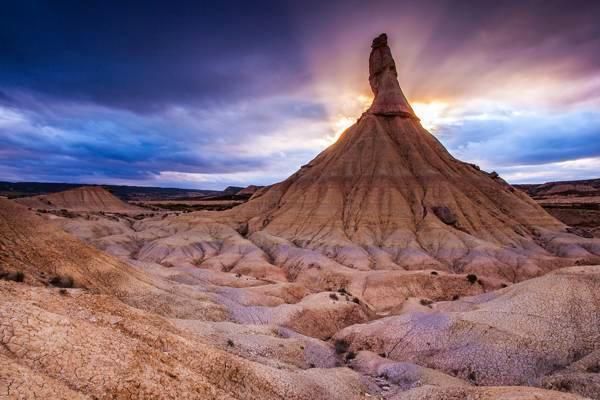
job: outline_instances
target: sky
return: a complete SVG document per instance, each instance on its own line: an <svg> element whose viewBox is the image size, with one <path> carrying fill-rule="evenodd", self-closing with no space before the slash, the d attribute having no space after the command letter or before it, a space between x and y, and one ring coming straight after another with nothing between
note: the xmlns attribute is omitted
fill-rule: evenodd
<svg viewBox="0 0 600 400"><path fill-rule="evenodd" d="M277 1L50 1L23 0L3 2L0 17L0 180L123 184L171 187L220 189L229 185L272 184L287 177L333 142L369 105L372 98L368 83L368 56L372 38L386 31L396 61L401 87L423 123L457 158L494 170L511 183L600 178L600 1L446 1L442 0L390 1L381 0Z"/></svg>

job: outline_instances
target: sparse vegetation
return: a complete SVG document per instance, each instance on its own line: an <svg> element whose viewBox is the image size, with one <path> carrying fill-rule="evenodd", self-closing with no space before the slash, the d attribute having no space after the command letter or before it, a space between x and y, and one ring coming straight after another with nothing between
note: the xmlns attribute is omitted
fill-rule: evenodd
<svg viewBox="0 0 600 400"><path fill-rule="evenodd" d="M600 373L600 362L599 364L593 365L588 366L586 369L587 372L592 373Z"/></svg>
<svg viewBox="0 0 600 400"><path fill-rule="evenodd" d="M341 287L343 288L339 288L338 290L338 293L343 294L348 294L348 293L345 288Z"/></svg>
<svg viewBox="0 0 600 400"><path fill-rule="evenodd" d="M424 306L430 306L433 302L433 301L426 299L420 299L420 304Z"/></svg>
<svg viewBox="0 0 600 400"><path fill-rule="evenodd" d="M352 300L354 303L359 304L360 304L360 300L356 297L355 296Z"/></svg>
<svg viewBox="0 0 600 400"><path fill-rule="evenodd" d="M478 281L478 277L474 274L468 274L467 276L467 280L472 284L476 283Z"/></svg>
<svg viewBox="0 0 600 400"><path fill-rule="evenodd" d="M569 382L565 381L559 381L554 387L556 390L564 392L568 392L572 390L571 385Z"/></svg>
<svg viewBox="0 0 600 400"><path fill-rule="evenodd" d="M227 341L227 346L230 347L234 347L235 344L233 340L229 339Z"/></svg>
<svg viewBox="0 0 600 400"><path fill-rule="evenodd" d="M349 347L349 343L346 341L342 339L339 339L335 341L335 350L337 354L341 354L347 352Z"/></svg>
<svg viewBox="0 0 600 400"><path fill-rule="evenodd" d="M337 295L334 293L330 293L329 296L332 300L337 300L339 299Z"/></svg>
<svg viewBox="0 0 600 400"><path fill-rule="evenodd" d="M455 294L454 296L453 294L452 300L455 301L459 299L460 297L459 295Z"/></svg>
<svg viewBox="0 0 600 400"><path fill-rule="evenodd" d="M346 361L349 361L355 358L356 357L356 353L355 353L351 351L347 353L345 357Z"/></svg>
<svg viewBox="0 0 600 400"><path fill-rule="evenodd" d="M23 282L24 280L24 273L21 271L13 271L11 272L0 272L0 279L10 281L19 282Z"/></svg>
<svg viewBox="0 0 600 400"><path fill-rule="evenodd" d="M72 277L68 275L56 275L49 280L49 284L56 287L63 288L73 288L74 286L74 281Z"/></svg>
<svg viewBox="0 0 600 400"><path fill-rule="evenodd" d="M62 288L59 291L60 295L63 295L64 296L68 294L68 291L66 289Z"/></svg>
<svg viewBox="0 0 600 400"><path fill-rule="evenodd" d="M431 274L432 275L436 276L437 274L438 276L438 272L436 271L432 271Z"/></svg>

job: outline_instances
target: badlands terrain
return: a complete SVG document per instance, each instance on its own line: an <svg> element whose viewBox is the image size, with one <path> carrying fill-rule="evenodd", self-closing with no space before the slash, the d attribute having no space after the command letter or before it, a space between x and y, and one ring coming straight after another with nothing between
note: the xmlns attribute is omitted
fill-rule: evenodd
<svg viewBox="0 0 600 400"><path fill-rule="evenodd" d="M265 188L248 188L250 199L225 210L184 212L125 202L101 187L84 187L12 200L0 198L0 398L5 399L393 399L600 399L600 239L553 217L524 191L515 189L494 173L455 159L420 123L401 90L386 35L374 39L369 60L369 81L375 97L372 105L339 140L284 181Z"/></svg>

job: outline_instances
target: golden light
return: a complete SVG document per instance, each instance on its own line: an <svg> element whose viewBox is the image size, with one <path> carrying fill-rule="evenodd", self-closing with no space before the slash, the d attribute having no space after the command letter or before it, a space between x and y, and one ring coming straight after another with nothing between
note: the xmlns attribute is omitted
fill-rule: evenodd
<svg viewBox="0 0 600 400"><path fill-rule="evenodd" d="M356 123L357 119L371 104L373 100L373 96L368 96L361 94L340 94L340 98L335 102L336 106L336 113L335 111L329 123L333 134L327 137L328 145L336 142L344 131Z"/></svg>
<svg viewBox="0 0 600 400"><path fill-rule="evenodd" d="M426 103L418 102L412 103L412 107L416 114L421 120L421 123L423 127L429 130L434 130L439 124L443 122L446 111L448 107L448 104L443 102L437 101L433 101Z"/></svg>
<svg viewBox="0 0 600 400"><path fill-rule="evenodd" d="M373 96L362 95L358 95L357 97L356 95L356 101L360 106L362 108L368 108L371 104L373 101Z"/></svg>
<svg viewBox="0 0 600 400"><path fill-rule="evenodd" d="M335 133L334 137L333 142L337 141L337 140L345 130L351 126L356 122L356 118L341 116L334 120L333 123L333 129Z"/></svg>

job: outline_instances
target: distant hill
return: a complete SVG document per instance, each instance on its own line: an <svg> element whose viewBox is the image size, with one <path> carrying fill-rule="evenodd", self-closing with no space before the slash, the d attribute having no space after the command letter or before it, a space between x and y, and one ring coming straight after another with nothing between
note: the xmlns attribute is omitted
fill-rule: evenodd
<svg viewBox="0 0 600 400"><path fill-rule="evenodd" d="M14 198L35 196L61 192L85 186L100 186L107 190L122 200L127 201L162 200L177 199L187 197L197 197L221 195L224 191L153 187L130 186L120 185L100 185L61 183L25 182L4 182L0 181L0 196L4 196L10 198Z"/></svg>
<svg viewBox="0 0 600 400"><path fill-rule="evenodd" d="M112 194L101 186L86 186L52 194L27 197L15 199L15 201L30 208L55 210L62 209L73 211L93 211L116 212L138 212L144 209L128 204Z"/></svg>
<svg viewBox="0 0 600 400"><path fill-rule="evenodd" d="M534 199L548 212L556 218L568 225L582 236L587 237L600 237L600 179L585 180L550 182L542 184L533 184L513 185L517 188L526 192Z"/></svg>
<svg viewBox="0 0 600 400"><path fill-rule="evenodd" d="M532 197L537 199L552 196L566 196L577 197L600 196L600 178L595 179L549 182L541 184L530 184L512 185L526 192Z"/></svg>
<svg viewBox="0 0 600 400"><path fill-rule="evenodd" d="M223 191L224 193L222 194L235 194L244 189L244 187L234 186L229 186Z"/></svg>

